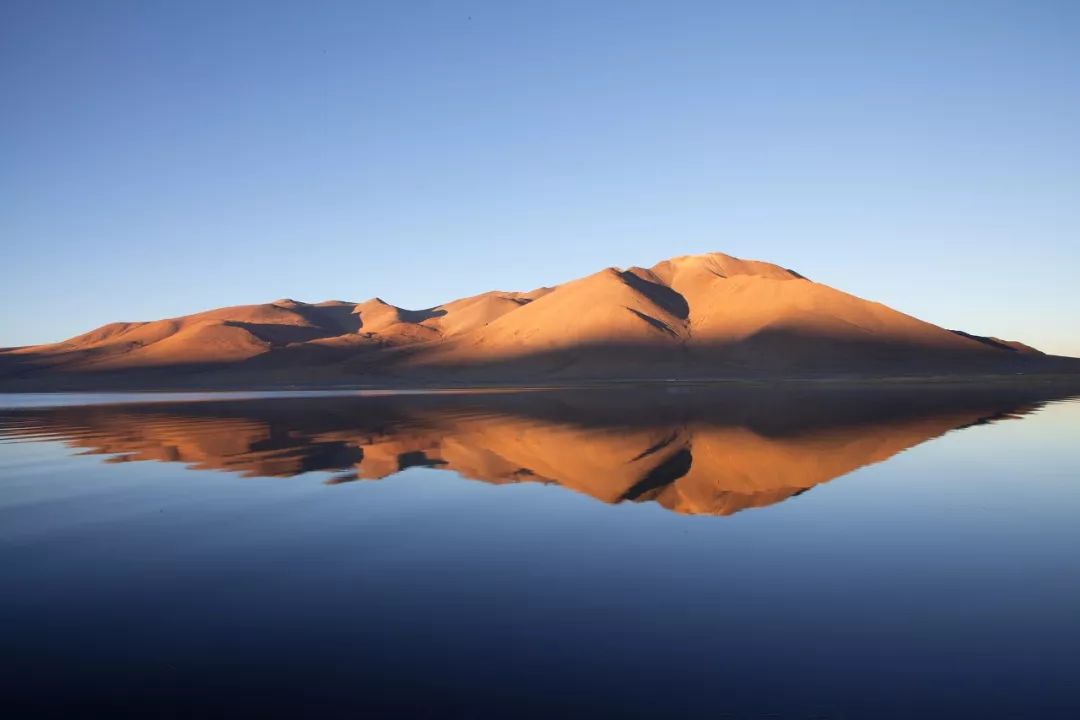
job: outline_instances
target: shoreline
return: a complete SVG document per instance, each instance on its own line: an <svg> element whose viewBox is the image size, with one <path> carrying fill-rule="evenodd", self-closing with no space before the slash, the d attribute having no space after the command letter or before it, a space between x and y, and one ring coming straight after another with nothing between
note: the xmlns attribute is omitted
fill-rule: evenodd
<svg viewBox="0 0 1080 720"><path fill-rule="evenodd" d="M996 387L1071 386L1080 391L1080 373L988 373L969 375L802 376L779 377L627 378L598 379L594 378L549 380L536 382L506 381L479 382L420 380L409 382L349 383L310 382L306 383L142 383L28 382L0 383L0 395L115 394L150 395L176 394L307 393L327 395L353 393L374 394L448 394L493 391L522 392L552 390L684 387L781 389L786 388L927 388L985 386Z"/></svg>

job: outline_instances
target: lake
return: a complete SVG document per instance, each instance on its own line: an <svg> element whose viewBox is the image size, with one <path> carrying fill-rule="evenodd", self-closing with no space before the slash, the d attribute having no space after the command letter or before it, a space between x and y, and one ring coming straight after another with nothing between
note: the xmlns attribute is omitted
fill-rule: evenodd
<svg viewBox="0 0 1080 720"><path fill-rule="evenodd" d="M263 717L277 715L362 717L1075 718L1080 710L1080 401L1048 386L985 389L974 384L936 387L674 385L443 393L295 393L0 396L0 608L5 632L1 687L7 717Z"/></svg>

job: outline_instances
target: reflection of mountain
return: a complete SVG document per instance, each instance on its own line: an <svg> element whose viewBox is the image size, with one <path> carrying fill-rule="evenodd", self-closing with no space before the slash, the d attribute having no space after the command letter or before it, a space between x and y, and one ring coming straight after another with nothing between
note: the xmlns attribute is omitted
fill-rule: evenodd
<svg viewBox="0 0 1080 720"><path fill-rule="evenodd" d="M316 470L341 471L333 481L386 478L408 467L422 466L453 470L465 477L495 484L531 481L562 485L605 502L652 501L680 513L725 515L747 508L767 506L957 428L1023 414L1052 396L1032 389L988 391L950 387L912 393L909 389L787 390L656 388L627 392L592 390L397 397L333 397L69 407L0 412L0 439L55 439L92 454L109 454L109 462L144 460L185 463L193 469L234 471L250 476L289 476Z"/></svg>

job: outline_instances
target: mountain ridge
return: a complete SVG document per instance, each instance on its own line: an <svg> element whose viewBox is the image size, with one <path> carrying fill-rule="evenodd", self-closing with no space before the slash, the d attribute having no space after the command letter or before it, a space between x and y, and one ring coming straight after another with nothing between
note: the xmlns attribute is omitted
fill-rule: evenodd
<svg viewBox="0 0 1080 720"><path fill-rule="evenodd" d="M57 343L0 350L0 381L31 379L48 385L49 376L98 380L120 373L128 376L202 373L209 379L270 382L386 379L486 376L496 381L536 378L733 377L766 375L897 374L1073 371L1077 361L1048 356L1022 343L949 330L814 281L779 265L717 253L673 257L649 267L609 268L558 285L526 291L491 291L412 311L376 297L358 303L336 300L310 304L286 298L269 303L226 307L161 320L111 323Z"/></svg>

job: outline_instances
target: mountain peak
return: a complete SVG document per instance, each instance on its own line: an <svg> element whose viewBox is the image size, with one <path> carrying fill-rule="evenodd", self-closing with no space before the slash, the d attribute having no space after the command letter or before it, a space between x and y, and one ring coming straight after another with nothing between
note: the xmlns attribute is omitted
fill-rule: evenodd
<svg viewBox="0 0 1080 720"><path fill-rule="evenodd" d="M698 274L712 275L724 278L743 276L761 277L777 280L789 280L804 279L802 275L775 264L756 260L744 260L718 251L701 254L677 256L660 262L651 268L655 274L669 284L679 275Z"/></svg>

